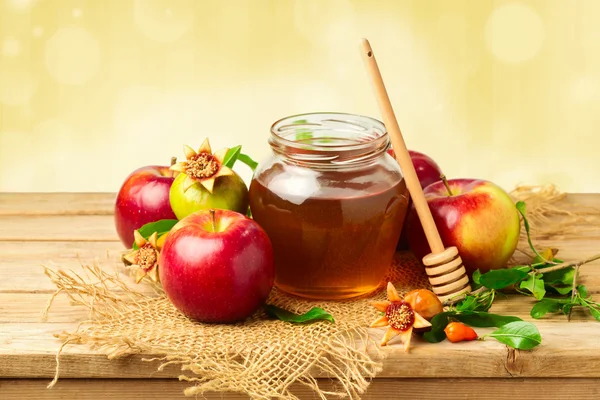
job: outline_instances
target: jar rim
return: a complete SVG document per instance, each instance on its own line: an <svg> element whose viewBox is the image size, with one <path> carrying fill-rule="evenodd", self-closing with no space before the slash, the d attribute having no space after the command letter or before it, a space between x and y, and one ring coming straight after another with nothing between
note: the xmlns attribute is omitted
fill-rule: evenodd
<svg viewBox="0 0 600 400"><path fill-rule="evenodd" d="M371 159L386 151L390 146L390 140L384 123L372 117L358 114L339 112L312 112L292 115L276 120L271 126L271 136L269 143L274 151L297 161L322 163L327 162L335 164L354 164L365 159ZM315 132L328 132L335 137L314 137Z"/></svg>

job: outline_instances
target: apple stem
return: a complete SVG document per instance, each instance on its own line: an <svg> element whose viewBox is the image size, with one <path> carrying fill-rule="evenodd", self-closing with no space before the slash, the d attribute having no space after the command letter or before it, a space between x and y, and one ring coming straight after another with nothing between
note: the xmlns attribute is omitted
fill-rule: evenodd
<svg viewBox="0 0 600 400"><path fill-rule="evenodd" d="M442 175L441 173L440 178L444 184L446 188L449 195L449 196L453 196L453 194L450 187L446 177L443 173Z"/></svg>
<svg viewBox="0 0 600 400"><path fill-rule="evenodd" d="M177 161L177 157L173 157L175 156L171 157L171 162L170 166L171 166L175 165ZM174 171L170 171L171 177L175 176L174 175Z"/></svg>
<svg viewBox="0 0 600 400"><path fill-rule="evenodd" d="M212 222L213 232L215 232L217 231L216 224L215 210L214 209L210 209L211 217Z"/></svg>

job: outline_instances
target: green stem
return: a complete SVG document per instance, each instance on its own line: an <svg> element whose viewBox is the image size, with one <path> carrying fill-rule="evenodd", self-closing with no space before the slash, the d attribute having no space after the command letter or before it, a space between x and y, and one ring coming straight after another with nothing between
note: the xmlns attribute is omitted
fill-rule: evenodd
<svg viewBox="0 0 600 400"><path fill-rule="evenodd" d="M578 294L577 287L577 278L580 266L581 265L576 265L575 268L575 273L574 273L572 289L571 302L574 302L575 299ZM571 308L567 316L567 321L570 321L573 308Z"/></svg>

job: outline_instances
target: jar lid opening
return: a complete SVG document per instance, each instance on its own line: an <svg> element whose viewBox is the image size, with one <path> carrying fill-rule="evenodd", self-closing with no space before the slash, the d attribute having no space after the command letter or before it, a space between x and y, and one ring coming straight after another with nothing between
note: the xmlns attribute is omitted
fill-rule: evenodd
<svg viewBox="0 0 600 400"><path fill-rule="evenodd" d="M276 121L271 128L271 137L269 142L274 151L296 161L322 163L345 164L351 164L376 157L389 148L390 143L385 126L382 122L370 117L346 113L328 112L319 112L294 115Z"/></svg>

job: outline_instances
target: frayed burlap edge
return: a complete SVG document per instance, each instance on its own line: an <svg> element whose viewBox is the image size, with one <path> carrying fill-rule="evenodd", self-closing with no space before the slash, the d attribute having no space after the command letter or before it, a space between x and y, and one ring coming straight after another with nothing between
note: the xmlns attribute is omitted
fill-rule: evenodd
<svg viewBox="0 0 600 400"><path fill-rule="evenodd" d="M72 271L45 269L46 274L57 287L43 315L48 313L54 298L61 294L67 295L73 304L85 306L89 311L89 319L81 322L74 332L64 332L54 335L62 341L56 356L56 375L49 388L53 387L59 379L60 355L66 345L85 344L112 359L135 354L153 355L143 361L158 362L158 371L170 365L179 365L183 374L178 378L194 384L183 391L185 395L190 396L211 392L242 392L254 399L297 399L290 389L292 384L299 383L309 387L322 399L333 397L360 398L376 375L381 371L385 353L370 339L367 327L379 314L369 305L371 301L384 299L383 283L393 281L401 293L417 288L429 286L419 262L409 253L398 253L389 275L382 283L382 287L368 298L343 302L310 302L287 296L275 289L268 302L295 312L303 312L314 306L322 307L334 315L336 324L321 321L308 325L296 325L270 319L261 311L242 324L227 326L211 326L188 321L170 304L157 285L153 294L141 294L124 282L128 277L120 273L111 274L101 268L99 264L84 265L85 278ZM512 199L525 201L534 239L565 237L597 229L600 218L598 208L579 205L573 210L573 202L565 203L566 195L553 185L541 186L521 186L510 192ZM338 385L330 390L322 389L315 375L330 377ZM525 252L528 246L522 229L519 249Z"/></svg>
<svg viewBox="0 0 600 400"><path fill-rule="evenodd" d="M231 325L211 325L191 321L181 315L166 298L158 286L155 294L149 295L138 292L125 282L130 277L120 272L108 273L98 263L84 265L85 277L74 272L45 268L45 273L58 288L43 313L47 314L55 297L60 294L67 295L73 305L84 305L89 311L89 319L81 323L74 332L64 332L54 335L63 342L58 351L56 375L49 388L59 381L60 355L66 345L85 344L112 359L135 354L149 355L143 361L158 362L158 371L170 365L178 365L183 373L178 378L195 384L184 390L186 396L203 394L207 392L237 392L246 394L253 399L297 399L290 387L295 383L310 387L320 398L343 397L358 399L365 392L371 381L381 370L385 354L369 336L368 325L380 315L370 304L371 301L385 299L384 283L388 281L396 282L400 293L419 287L430 287L413 254L406 252L397 254L389 274L377 291L362 299L337 302L318 302L301 300L274 289L267 302L301 314L313 307L322 307L334 316L335 323L320 321L305 325L298 325L271 319L261 310L243 323ZM328 378L334 384L332 388L323 389L315 375Z"/></svg>

